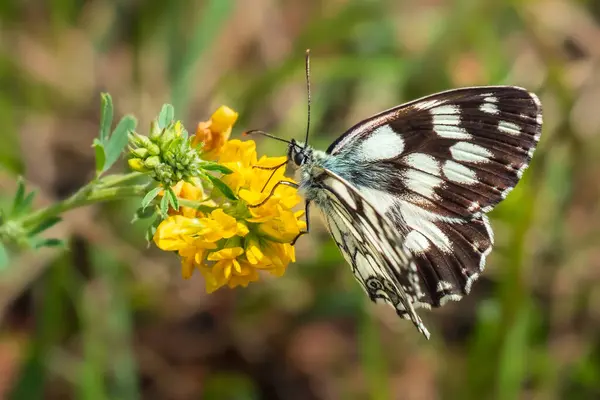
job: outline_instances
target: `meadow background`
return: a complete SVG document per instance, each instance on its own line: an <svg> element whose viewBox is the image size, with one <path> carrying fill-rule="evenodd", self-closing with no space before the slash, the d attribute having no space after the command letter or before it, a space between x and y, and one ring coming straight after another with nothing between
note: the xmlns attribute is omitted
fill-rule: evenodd
<svg viewBox="0 0 600 400"><path fill-rule="evenodd" d="M146 247L143 224L128 223L140 200L96 206L70 212L51 234L69 239L70 251L48 250L17 255L0 274L0 398L15 399L503 399L600 399L600 43L600 1L521 0L501 1L234 0L150 1L96 0L1 0L0 13L0 197L5 202L14 192L18 174L39 191L38 206L69 195L94 175L92 140L98 133L100 92L111 93L118 117L129 112L139 118L139 131L144 133L164 102L171 102L190 131L223 103L241 112L232 136L254 127L288 138L302 138L306 122L303 50L312 48L313 113L311 143L321 149L355 122L393 105L441 90L467 85L516 84L538 93L544 106L544 130L538 150L519 187L491 215L497 245L489 258L487 271L464 301L422 314L433 335L427 343L409 322L398 320L392 310L370 304L314 213L313 233L302 238L297 245L298 262L281 278L206 295L200 274L182 281L177 258ZM284 144L260 139L259 153L284 155Z"/></svg>

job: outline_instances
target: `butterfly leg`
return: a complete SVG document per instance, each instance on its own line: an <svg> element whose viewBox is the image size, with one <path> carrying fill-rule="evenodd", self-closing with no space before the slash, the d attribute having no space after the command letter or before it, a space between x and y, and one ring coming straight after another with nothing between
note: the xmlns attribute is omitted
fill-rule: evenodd
<svg viewBox="0 0 600 400"><path fill-rule="evenodd" d="M289 186L297 189L299 185L295 183L290 181L278 181L273 187L270 192L268 196L262 201L258 204L248 205L249 208L255 208L261 206L267 202L273 195L275 191L278 187L283 185L285 186Z"/></svg>
<svg viewBox="0 0 600 400"><path fill-rule="evenodd" d="M306 230L302 231L301 230L295 238L294 238L290 244L293 246L300 237L305 234L309 233L309 217L310 201L306 201L305 204L305 214Z"/></svg>
<svg viewBox="0 0 600 400"><path fill-rule="evenodd" d="M278 169L284 166L288 163L288 162L287 158L286 161L282 163L272 167L254 166L253 167L253 168L265 170L272 170L272 172L262 189L261 192L265 190L266 187Z"/></svg>

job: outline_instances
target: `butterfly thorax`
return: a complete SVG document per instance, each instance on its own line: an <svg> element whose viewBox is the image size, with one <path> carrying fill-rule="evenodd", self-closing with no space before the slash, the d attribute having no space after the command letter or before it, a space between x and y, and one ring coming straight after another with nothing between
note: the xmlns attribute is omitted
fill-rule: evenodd
<svg viewBox="0 0 600 400"><path fill-rule="evenodd" d="M313 201L319 204L322 196L319 183L324 177L325 160L329 157L325 152L316 150L309 146L303 146L303 143L292 142L288 151L288 158L291 162L292 168L295 170L296 178L299 183L299 191L304 196L307 201Z"/></svg>

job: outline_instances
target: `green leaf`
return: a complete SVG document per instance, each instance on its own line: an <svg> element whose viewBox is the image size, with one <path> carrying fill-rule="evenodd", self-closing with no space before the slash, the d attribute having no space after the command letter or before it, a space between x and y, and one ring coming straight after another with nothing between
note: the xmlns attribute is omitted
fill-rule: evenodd
<svg viewBox="0 0 600 400"><path fill-rule="evenodd" d="M216 171L226 175L233 173L233 171L227 167L223 165L217 163L211 162L206 162L201 165L201 168L208 171Z"/></svg>
<svg viewBox="0 0 600 400"><path fill-rule="evenodd" d="M113 105L111 96L107 93L101 93L101 116L99 138L99 142L102 144L106 142L109 136L111 129L113 118Z"/></svg>
<svg viewBox="0 0 600 400"><path fill-rule="evenodd" d="M67 247L66 242L60 239L54 238L47 238L49 239L39 238L41 239L34 240L32 243L32 247L35 249L43 248L44 247L53 248L62 247L60 248L65 248Z"/></svg>
<svg viewBox="0 0 600 400"><path fill-rule="evenodd" d="M107 171L117 160L128 143L128 133L134 131L137 124L137 120L133 116L127 115L122 118L112 134L106 145L105 151L106 159L102 172Z"/></svg>
<svg viewBox="0 0 600 400"><path fill-rule="evenodd" d="M9 256L7 251L5 247L1 242L0 245L0 271L5 269L8 265L9 260Z"/></svg>
<svg viewBox="0 0 600 400"><path fill-rule="evenodd" d="M22 177L18 178L17 186L17 190L14 198L13 203L11 214L12 216L16 215L16 210L20 207L22 202L23 202L25 195L25 185L24 181Z"/></svg>
<svg viewBox="0 0 600 400"><path fill-rule="evenodd" d="M158 119L158 124L160 129L163 129L169 126L169 125L174 119L174 109L172 105L170 104L164 104L159 114Z"/></svg>
<svg viewBox="0 0 600 400"><path fill-rule="evenodd" d="M145 234L146 241L148 242L148 248L152 242L158 226L160 224L161 220L160 218L156 218L154 222L148 228Z"/></svg>
<svg viewBox="0 0 600 400"><path fill-rule="evenodd" d="M96 170L97 174L99 174L104 171L104 167L106 160L106 158L104 146L96 137L93 142L92 147L94 148L95 154Z"/></svg>
<svg viewBox="0 0 600 400"><path fill-rule="evenodd" d="M237 200L237 197L233 191L222 181L220 179L213 176L209 174L207 174L208 179L211 181L214 186L215 187L226 197L231 200Z"/></svg>
<svg viewBox="0 0 600 400"><path fill-rule="evenodd" d="M169 203L170 203L172 208L176 211L179 210L179 202L177 197L172 188L169 188L168 191Z"/></svg>
<svg viewBox="0 0 600 400"><path fill-rule="evenodd" d="M18 183L17 191L14 198L12 209L10 215L12 217L18 217L22 215L30 210L32 205L33 199L36 193L33 191L27 194L26 193L25 181L20 177Z"/></svg>
<svg viewBox="0 0 600 400"><path fill-rule="evenodd" d="M158 186L160 187L156 187L147 193L142 200L141 205L142 210L146 208L156 197L162 189L162 187Z"/></svg>
<svg viewBox="0 0 600 400"><path fill-rule="evenodd" d="M139 220L150 218L155 215L155 208L141 207L136 210L136 211L131 221L131 223L133 223Z"/></svg>
<svg viewBox="0 0 600 400"><path fill-rule="evenodd" d="M37 192L33 191L29 193L28 193L20 204L18 208L12 212L14 217L18 217L23 215L31 210L34 197L35 197L36 193Z"/></svg>
<svg viewBox="0 0 600 400"><path fill-rule="evenodd" d="M161 215L166 216L168 215L168 211L169 203L168 195L164 195L166 196L163 196L160 203L160 207Z"/></svg>
<svg viewBox="0 0 600 400"><path fill-rule="evenodd" d="M207 214L213 211L219 207L217 207L210 206L203 204L200 203L202 202L190 200L185 199L181 199L177 198L181 207L182 206L192 208L197 211L199 211Z"/></svg>
<svg viewBox="0 0 600 400"><path fill-rule="evenodd" d="M62 220L60 217L55 216L47 219L43 221L38 225L34 228L29 231L28 234L29 237L32 237L46 230L55 225Z"/></svg>

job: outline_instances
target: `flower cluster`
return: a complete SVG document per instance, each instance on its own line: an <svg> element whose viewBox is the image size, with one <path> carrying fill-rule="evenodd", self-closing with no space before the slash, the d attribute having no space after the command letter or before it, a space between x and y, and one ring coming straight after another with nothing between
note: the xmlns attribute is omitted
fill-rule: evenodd
<svg viewBox="0 0 600 400"><path fill-rule="evenodd" d="M161 250L177 252L181 259L183 278L189 278L197 268L203 276L209 293L225 285L230 287L243 286L258 280L260 270L279 277L284 273L289 263L295 261L294 247L290 243L307 227L302 219L303 211L293 211L301 200L293 186L280 185L273 191L278 181L286 180L294 182L284 176L286 157L257 157L256 146L253 141L227 140L238 114L222 106L208 121L199 124L195 135L186 140L189 146L196 150L198 171L196 176L185 176L169 188L181 201L181 208L169 210L169 215L157 226L153 239ZM211 185L201 184L207 179L196 179L211 173ZM210 172L202 170L207 160L211 161ZM230 196L224 196L224 185Z"/></svg>

